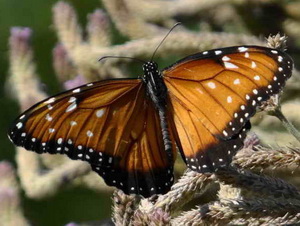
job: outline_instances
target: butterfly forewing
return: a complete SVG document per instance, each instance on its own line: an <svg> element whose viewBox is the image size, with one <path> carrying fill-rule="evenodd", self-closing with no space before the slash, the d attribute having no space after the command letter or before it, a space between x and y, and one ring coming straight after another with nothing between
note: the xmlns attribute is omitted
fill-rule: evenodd
<svg viewBox="0 0 300 226"><path fill-rule="evenodd" d="M22 114L16 121L8 135L18 144L25 145L25 148L31 149L35 148L35 151L46 150L50 146L46 144L51 141L58 140L58 144L66 135L71 133L74 138L78 135L76 134L82 131L80 129L85 125L85 121L94 110L97 117L100 116L104 111L102 108L109 104L112 101L117 99L131 90L135 88L140 84L140 80L117 80L115 81L110 81L100 82L93 84L89 84L63 93L53 97L51 97L35 105ZM88 103L93 101L93 105ZM106 121L102 119L99 121ZM39 149L41 145L43 148Z"/></svg>
<svg viewBox="0 0 300 226"><path fill-rule="evenodd" d="M91 165L93 170L102 176L108 185L116 186L128 194L133 193L140 194L147 197L153 194L168 192L173 182L173 161L170 162L164 149L159 118L153 103L147 97L144 84L140 79L132 80L118 80L99 82L87 86L83 86L47 99L37 104L21 115L16 121L9 134L14 143L39 153L54 153L67 154L70 158L88 161ZM173 150L177 150L174 145Z"/></svg>
<svg viewBox="0 0 300 226"><path fill-rule="evenodd" d="M267 100L271 95L279 92L284 85L286 81L291 75L293 64L292 59L286 54L278 50L254 46L242 46L238 47L232 47L207 51L190 56L181 60L163 71L163 75L168 89L172 107L175 113L174 118L183 150L186 160L192 169L198 168L198 172L206 172L223 165L230 163L232 155L241 147L246 132L250 126L249 119L255 112L257 106L263 101Z"/></svg>

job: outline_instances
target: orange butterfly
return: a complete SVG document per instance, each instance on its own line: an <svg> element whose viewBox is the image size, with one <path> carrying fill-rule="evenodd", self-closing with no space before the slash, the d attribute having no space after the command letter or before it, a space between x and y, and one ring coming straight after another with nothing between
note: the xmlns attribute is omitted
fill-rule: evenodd
<svg viewBox="0 0 300 226"><path fill-rule="evenodd" d="M173 182L173 166L178 148L184 160L189 168L201 173L212 172L221 167L226 167L231 161L232 157L243 145L243 141L250 126L249 120L261 102L266 100L272 95L280 91L291 74L294 62L286 53L273 49L255 46L238 46L207 51L191 55L160 71L155 62L148 62L143 65L144 75L137 79L123 79L100 81L84 85L49 98L35 105L18 117L8 134L13 143L38 153L65 154L72 159L80 159L90 163L93 170L103 177L107 184L123 190L126 194L135 193L145 197L168 192Z"/></svg>

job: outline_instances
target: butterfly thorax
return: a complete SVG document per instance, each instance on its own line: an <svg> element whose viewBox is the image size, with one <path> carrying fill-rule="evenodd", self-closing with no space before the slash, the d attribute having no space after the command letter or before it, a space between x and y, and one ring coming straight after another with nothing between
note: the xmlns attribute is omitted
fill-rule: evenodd
<svg viewBox="0 0 300 226"><path fill-rule="evenodd" d="M147 89L147 94L151 99L154 103L156 107L159 111L160 108L164 108L166 106L167 92L167 88L163 80L161 73L158 69L158 67L157 63L151 61L144 64L143 67L144 74L142 79L146 85Z"/></svg>

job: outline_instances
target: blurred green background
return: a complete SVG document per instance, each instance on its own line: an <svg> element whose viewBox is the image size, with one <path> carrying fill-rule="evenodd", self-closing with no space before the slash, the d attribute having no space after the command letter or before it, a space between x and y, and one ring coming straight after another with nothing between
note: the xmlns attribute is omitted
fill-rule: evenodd
<svg viewBox="0 0 300 226"><path fill-rule="evenodd" d="M56 1L54 0L0 0L0 107L0 160L7 160L14 163L15 153L14 147L7 138L6 133L8 128L12 122L18 115L19 111L17 102L9 96L9 88L5 82L8 75L8 40L11 27L29 27L33 30L32 41L35 58L38 62L37 67L37 72L41 77L42 82L45 84L45 91L50 94L54 94L61 90L54 75L52 65L52 49L56 42L55 33L51 27L52 21L52 7ZM25 212L25 216L34 225L52 226L59 225L63 225L69 222L83 222L94 221L110 217L111 207L111 203L110 196L98 193L82 188L67 188L53 198L45 199L38 201L29 199L22 195L22 204ZM96 0L82 1L74 0L69 2L73 5L77 12L81 24L85 25L87 14L92 12L97 8L101 7L100 2Z"/></svg>

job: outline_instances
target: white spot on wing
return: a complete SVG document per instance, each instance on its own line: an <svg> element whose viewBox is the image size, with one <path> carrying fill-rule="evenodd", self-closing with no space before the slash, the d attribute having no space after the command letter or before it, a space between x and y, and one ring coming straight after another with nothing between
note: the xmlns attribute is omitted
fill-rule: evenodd
<svg viewBox="0 0 300 226"><path fill-rule="evenodd" d="M231 59L227 56L225 56L221 58L223 59L221 60L225 61L229 61Z"/></svg>
<svg viewBox="0 0 300 226"><path fill-rule="evenodd" d="M227 102L230 103L232 103L232 97L230 96L227 97Z"/></svg>
<svg viewBox="0 0 300 226"><path fill-rule="evenodd" d="M77 108L77 105L74 101L71 105L70 104L66 110L66 112L69 112Z"/></svg>
<svg viewBox="0 0 300 226"><path fill-rule="evenodd" d="M87 136L90 137L94 136L93 135L93 132L89 130L87 132Z"/></svg>
<svg viewBox="0 0 300 226"><path fill-rule="evenodd" d="M248 48L244 47L239 47L238 50L240 52L244 52L248 50Z"/></svg>
<svg viewBox="0 0 300 226"><path fill-rule="evenodd" d="M60 137L57 141L58 144L62 144L63 139L61 138Z"/></svg>
<svg viewBox="0 0 300 226"><path fill-rule="evenodd" d="M208 87L212 88L210 89L215 89L216 87L215 83L214 82L210 82L206 84L208 85Z"/></svg>
<svg viewBox="0 0 300 226"><path fill-rule="evenodd" d="M20 122L16 124L16 126L19 130L21 127L22 129L23 123Z"/></svg>
<svg viewBox="0 0 300 226"><path fill-rule="evenodd" d="M256 63L253 61L252 60L251 67L253 68L257 67Z"/></svg>
<svg viewBox="0 0 300 226"><path fill-rule="evenodd" d="M70 97L69 101L68 102L72 103L77 100L76 99L75 97Z"/></svg>
<svg viewBox="0 0 300 226"><path fill-rule="evenodd" d="M260 77L261 76L257 75L253 78L256 80L260 80Z"/></svg>
<svg viewBox="0 0 300 226"><path fill-rule="evenodd" d="M75 89L71 92L75 93L79 93L81 91L80 88L76 88L78 89Z"/></svg>
<svg viewBox="0 0 300 226"><path fill-rule="evenodd" d="M224 62L224 66L229 69L232 69L237 68L239 67L234 64L229 62Z"/></svg>
<svg viewBox="0 0 300 226"><path fill-rule="evenodd" d="M77 125L77 122L76 121L72 121L71 120L70 125L73 126Z"/></svg>
<svg viewBox="0 0 300 226"><path fill-rule="evenodd" d="M240 80L239 79L235 79L233 83L236 85L240 84Z"/></svg>
<svg viewBox="0 0 300 226"><path fill-rule="evenodd" d="M53 103L53 102L57 99L53 97L51 98L44 102L47 104Z"/></svg>
<svg viewBox="0 0 300 226"><path fill-rule="evenodd" d="M219 55L223 52L220 50L216 50L215 53L217 55Z"/></svg>
<svg viewBox="0 0 300 226"><path fill-rule="evenodd" d="M96 116L99 118L103 116L105 112L105 110L103 109L98 110L96 112Z"/></svg>
<svg viewBox="0 0 300 226"><path fill-rule="evenodd" d="M48 114L47 114L45 118L47 121L52 121L53 118Z"/></svg>

